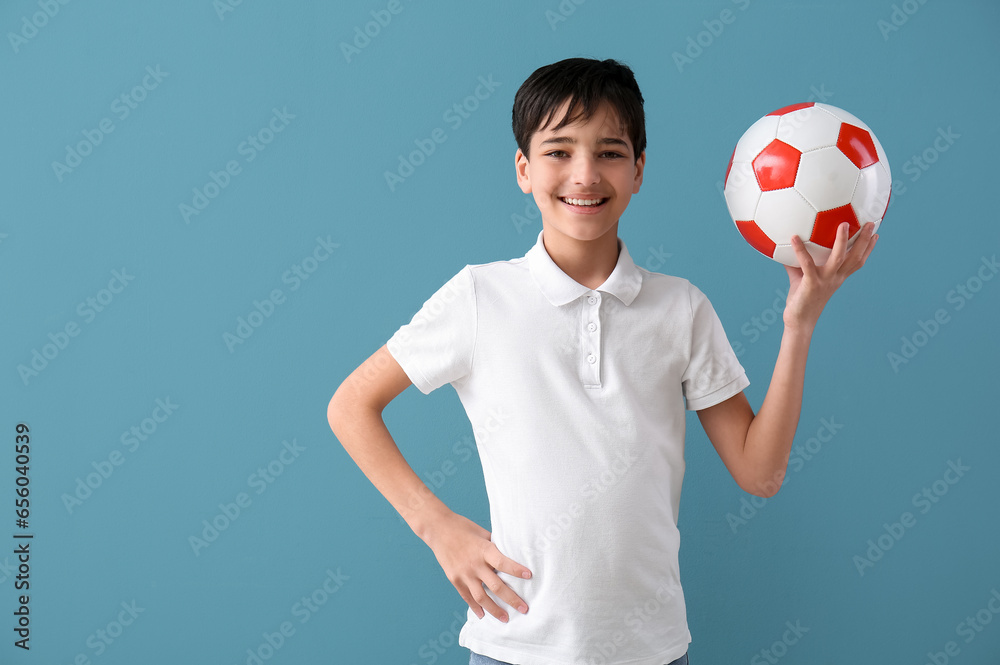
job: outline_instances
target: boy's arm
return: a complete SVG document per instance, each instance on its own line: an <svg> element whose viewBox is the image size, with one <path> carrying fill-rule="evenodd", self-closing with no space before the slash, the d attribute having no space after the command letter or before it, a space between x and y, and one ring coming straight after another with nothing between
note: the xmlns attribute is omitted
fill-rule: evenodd
<svg viewBox="0 0 1000 665"><path fill-rule="evenodd" d="M878 238L873 232L873 223L866 224L849 252L846 248L848 228L845 222L838 229L834 245L826 264L817 267L799 239L793 237L792 244L801 268L786 267L789 276L790 288L783 317L784 329L778 356L770 385L760 410L756 416L742 392L716 405L697 412L708 437L739 486L751 494L768 498L776 494L783 481L800 413L808 348L818 318L829 299L846 278L864 265Z"/></svg>
<svg viewBox="0 0 1000 665"><path fill-rule="evenodd" d="M528 607L496 573L501 572L526 578L531 576L527 568L503 555L490 540L490 532L451 510L427 488L403 457L385 425L381 413L388 404L412 383L386 347L382 346L347 378L336 391L328 406L328 421L337 438L361 470L399 513L411 528L432 550L447 576L462 597L479 617L483 618L485 610L502 621L508 621L508 616L485 591L484 584L500 599L525 613Z"/></svg>

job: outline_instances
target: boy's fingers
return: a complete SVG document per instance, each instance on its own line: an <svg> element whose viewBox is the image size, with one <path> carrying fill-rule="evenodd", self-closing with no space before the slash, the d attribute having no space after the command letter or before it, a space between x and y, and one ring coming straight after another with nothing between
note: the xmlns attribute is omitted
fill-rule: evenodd
<svg viewBox="0 0 1000 665"><path fill-rule="evenodd" d="M863 266L873 245L874 228L874 224L870 222L865 224L845 258L843 266L848 276Z"/></svg>
<svg viewBox="0 0 1000 665"><path fill-rule="evenodd" d="M483 582L492 593L517 611L523 613L527 613L527 604L495 573L490 573Z"/></svg>
<svg viewBox="0 0 1000 665"><path fill-rule="evenodd" d="M460 592L460 594L463 599L469 606L477 616L478 618L482 619L485 613L480 603L475 600L469 592Z"/></svg>
<svg viewBox="0 0 1000 665"><path fill-rule="evenodd" d="M519 563L502 554L496 546L491 544L491 547L486 550L484 558L489 565L494 569L501 572L507 573L520 578L528 579L531 575L531 571L526 567ZM527 577L524 576L527 572Z"/></svg>
<svg viewBox="0 0 1000 665"><path fill-rule="evenodd" d="M492 544L486 551L484 558L491 568L491 572L484 576L483 583L498 597L516 610L523 613L527 611L527 605L496 573L501 572L523 578L523 572L531 573L527 568L502 554L496 546Z"/></svg>
<svg viewBox="0 0 1000 665"><path fill-rule="evenodd" d="M862 259L862 264L866 263L878 239L878 235L873 235L873 236L868 246L865 251L864 255Z"/></svg>
<svg viewBox="0 0 1000 665"><path fill-rule="evenodd" d="M508 618L508 613L498 606L489 595L484 587L480 584L478 588L478 593L474 589L472 595L473 599L480 605L482 609L501 621L506 622Z"/></svg>
<svg viewBox="0 0 1000 665"><path fill-rule="evenodd" d="M814 278L816 271L816 266L810 255L802 243L802 239L797 237L792 239L792 248L804 276Z"/></svg>
<svg viewBox="0 0 1000 665"><path fill-rule="evenodd" d="M863 264L871 250L874 244L875 240L874 224L869 222L865 226L862 236L858 238L857 242L863 243L862 248L858 251L861 255L860 263Z"/></svg>
<svg viewBox="0 0 1000 665"><path fill-rule="evenodd" d="M847 222L839 223L836 233L834 244L826 263L837 269L842 265L847 254L847 245L849 230L849 226Z"/></svg>

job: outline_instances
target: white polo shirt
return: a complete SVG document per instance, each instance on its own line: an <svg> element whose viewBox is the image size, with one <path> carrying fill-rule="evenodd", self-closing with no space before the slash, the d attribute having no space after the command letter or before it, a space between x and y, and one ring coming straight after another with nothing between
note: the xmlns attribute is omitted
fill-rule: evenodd
<svg viewBox="0 0 1000 665"><path fill-rule="evenodd" d="M506 625L487 613L481 620L469 609L458 643L478 653L517 665L596 664L663 665L685 654L691 640L679 575L677 518L684 470L685 410L704 409L737 394L750 384L707 297L686 280L637 268L620 238L618 263L605 283L593 291L570 278L549 258L540 235L523 258L465 267L429 299L411 321L394 334L386 346L415 386L425 394L449 382L455 389L473 426L489 499L492 539L501 552L533 570L529 581L500 572L501 578L530 606L527 615L505 606L510 618Z"/></svg>

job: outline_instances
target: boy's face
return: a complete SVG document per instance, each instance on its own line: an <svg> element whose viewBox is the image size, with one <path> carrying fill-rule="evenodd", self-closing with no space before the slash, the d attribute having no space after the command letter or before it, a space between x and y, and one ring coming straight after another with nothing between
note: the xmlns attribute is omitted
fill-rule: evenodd
<svg viewBox="0 0 1000 665"><path fill-rule="evenodd" d="M612 232L616 238L618 221L628 204L632 194L638 192L642 181L645 153L636 160L630 139L623 132L613 107L605 101L588 122L579 121L555 131L548 127L536 131L531 137L530 160L518 149L515 160L518 183L524 193L532 193L541 214L546 238L553 234L564 235L579 241L595 240ZM568 98L553 117L552 127L566 114Z"/></svg>

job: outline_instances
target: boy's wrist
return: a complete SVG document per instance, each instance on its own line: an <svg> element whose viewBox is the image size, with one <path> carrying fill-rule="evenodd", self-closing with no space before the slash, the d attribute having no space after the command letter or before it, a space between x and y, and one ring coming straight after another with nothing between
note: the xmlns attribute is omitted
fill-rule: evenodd
<svg viewBox="0 0 1000 665"><path fill-rule="evenodd" d="M430 547L439 531L439 526L447 519L452 512L446 505L427 491L430 497L424 497L419 508L405 519L415 534Z"/></svg>
<svg viewBox="0 0 1000 665"><path fill-rule="evenodd" d="M784 326L784 335L792 337L806 342L810 341L816 326L816 321L810 322L794 322L790 323L786 322Z"/></svg>

